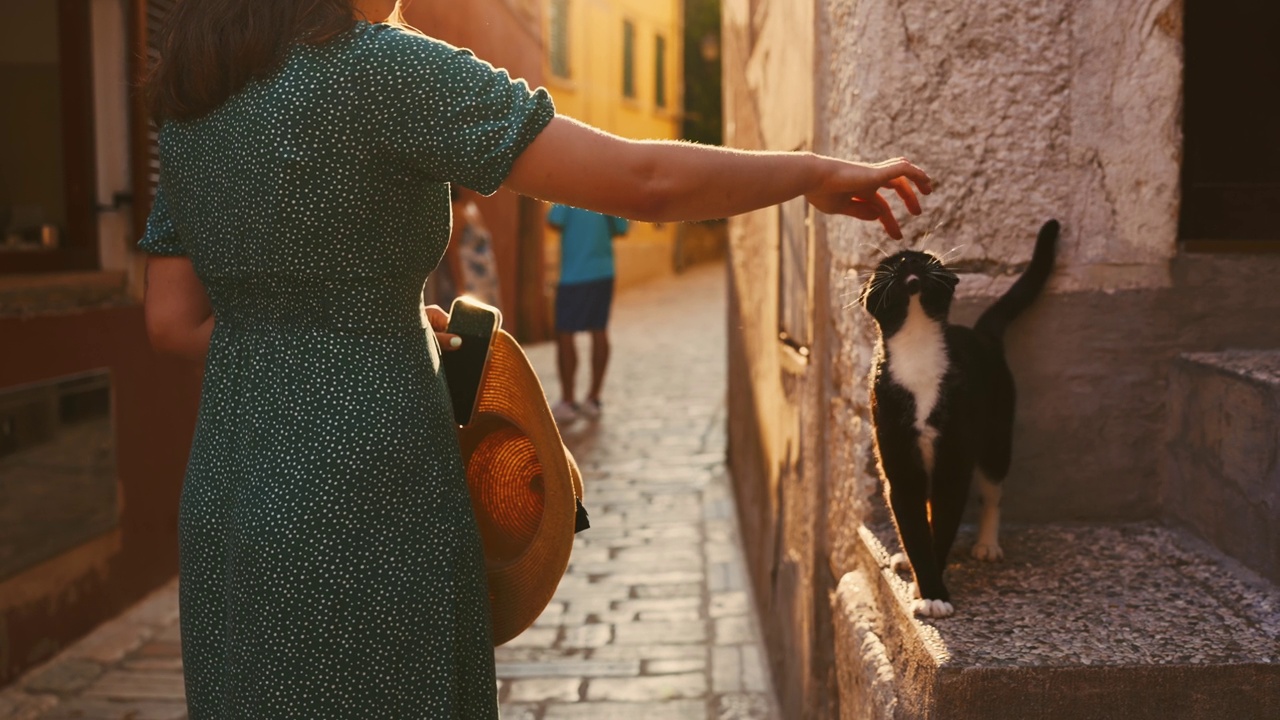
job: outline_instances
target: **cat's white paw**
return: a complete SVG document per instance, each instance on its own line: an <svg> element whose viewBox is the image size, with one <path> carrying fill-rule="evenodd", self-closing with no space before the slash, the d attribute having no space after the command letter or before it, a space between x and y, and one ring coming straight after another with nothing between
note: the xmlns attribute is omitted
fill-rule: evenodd
<svg viewBox="0 0 1280 720"><path fill-rule="evenodd" d="M974 544L971 550L971 556L978 560L988 562L995 562L1004 560L1004 552L998 543L985 543L979 542Z"/></svg>
<svg viewBox="0 0 1280 720"><path fill-rule="evenodd" d="M918 599L913 601L912 608L914 615L922 617L935 618L943 618L948 617L954 614L954 608L951 603L941 600Z"/></svg>
<svg viewBox="0 0 1280 720"><path fill-rule="evenodd" d="M911 566L909 561L905 553L896 553L889 558L889 565L893 572L900 572L910 570Z"/></svg>

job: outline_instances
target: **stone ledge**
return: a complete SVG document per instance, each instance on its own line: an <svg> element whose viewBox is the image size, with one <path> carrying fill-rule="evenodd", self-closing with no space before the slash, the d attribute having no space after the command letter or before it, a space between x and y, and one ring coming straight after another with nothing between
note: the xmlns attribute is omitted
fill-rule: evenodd
<svg viewBox="0 0 1280 720"><path fill-rule="evenodd" d="M910 616L908 579L889 569L889 558L898 546L890 524L860 527L856 569L843 578L833 599L842 718L909 718L994 720L1022 718L1124 718L1128 720L1219 717L1271 717L1280 709L1280 591L1187 534L1151 525L1052 525L1007 528L1004 539L1006 561L992 566L968 558L972 529L963 529L946 576L958 612L951 618L924 621Z"/></svg>
<svg viewBox="0 0 1280 720"><path fill-rule="evenodd" d="M8 275L0 277L0 317L18 317L22 318L135 305L139 302L129 294L127 274L120 272L94 271L83 272Z"/></svg>
<svg viewBox="0 0 1280 720"><path fill-rule="evenodd" d="M1215 353L1187 353L1180 356L1180 361L1198 365L1267 386L1273 389L1280 389L1280 350L1229 350Z"/></svg>
<svg viewBox="0 0 1280 720"><path fill-rule="evenodd" d="M1280 583L1280 351L1239 350L1214 353L1196 353L1179 356L1170 371L1169 389L1170 416L1166 448L1163 496L1164 513L1171 519L1182 524L1273 582Z"/></svg>

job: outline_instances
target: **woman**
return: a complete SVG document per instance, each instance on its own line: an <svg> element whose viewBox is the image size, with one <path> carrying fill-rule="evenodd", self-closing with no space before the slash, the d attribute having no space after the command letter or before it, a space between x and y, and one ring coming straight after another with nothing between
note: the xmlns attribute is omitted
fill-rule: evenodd
<svg viewBox="0 0 1280 720"><path fill-rule="evenodd" d="M151 88L159 118L162 173L142 248L150 253L146 307L149 334L158 349L206 362L202 403L180 509L182 638L191 720L266 718L494 718L498 713L480 542L470 507L439 360L440 346L453 346L442 309L429 311L436 343L420 330L419 299L423 279L439 261L449 234L449 183L491 194L501 186L538 198L650 222L720 218L805 195L820 211L879 221L896 238L899 228L879 189L894 189L913 213L919 212L912 184L928 193L929 177L903 159L869 166L806 154L737 152L675 143L625 141L555 114L550 98L450 46L382 22L399 14L396 0L225 0L177 3Z"/></svg>

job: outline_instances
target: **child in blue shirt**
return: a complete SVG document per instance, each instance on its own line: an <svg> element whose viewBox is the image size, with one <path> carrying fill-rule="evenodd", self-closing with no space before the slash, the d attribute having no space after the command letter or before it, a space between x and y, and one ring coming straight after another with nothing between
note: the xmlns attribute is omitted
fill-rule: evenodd
<svg viewBox="0 0 1280 720"><path fill-rule="evenodd" d="M560 275L555 304L558 370L562 389L562 400L553 407L553 414L560 423L572 422L580 413L592 418L598 417L602 410L600 397L609 356L607 326L614 289L615 270L612 239L627 233L628 223L625 219L563 205L555 205L548 215L548 223L561 232ZM574 337L578 332L589 332L592 339L591 365L592 369L590 390L584 404L576 403L576 384L577 355Z"/></svg>

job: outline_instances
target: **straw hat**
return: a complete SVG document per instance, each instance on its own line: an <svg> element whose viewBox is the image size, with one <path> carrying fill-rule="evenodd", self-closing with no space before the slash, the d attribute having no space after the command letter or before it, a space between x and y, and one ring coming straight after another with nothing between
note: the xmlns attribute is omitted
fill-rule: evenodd
<svg viewBox="0 0 1280 720"><path fill-rule="evenodd" d="M503 644L526 630L548 605L568 565L575 532L586 527L586 518L580 502L583 492L582 478L571 454L564 445L537 376L517 342L501 329L494 331L470 422L458 431L473 510L478 523L484 549L495 646Z"/></svg>

